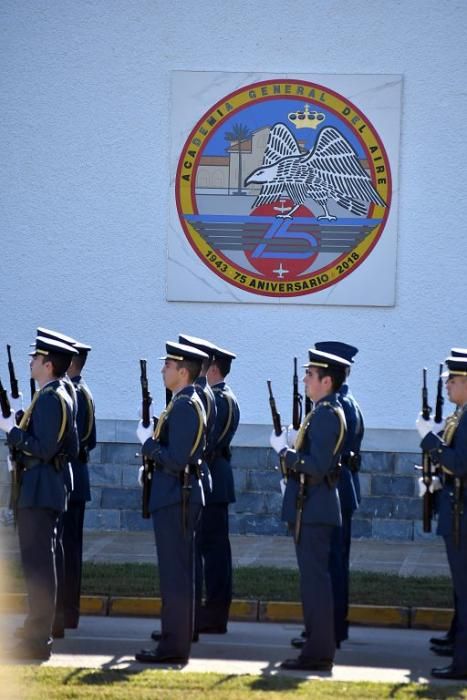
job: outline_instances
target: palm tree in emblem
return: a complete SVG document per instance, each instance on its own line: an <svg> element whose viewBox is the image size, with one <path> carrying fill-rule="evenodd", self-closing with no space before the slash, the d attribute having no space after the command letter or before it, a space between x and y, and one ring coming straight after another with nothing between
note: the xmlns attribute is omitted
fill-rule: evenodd
<svg viewBox="0 0 467 700"><path fill-rule="evenodd" d="M231 131L225 133L224 137L231 145L231 151L236 145L238 152L238 178L237 191L233 193L239 195L245 194L242 188L242 144L247 142L252 136L252 134L246 125L239 123L233 123Z"/></svg>

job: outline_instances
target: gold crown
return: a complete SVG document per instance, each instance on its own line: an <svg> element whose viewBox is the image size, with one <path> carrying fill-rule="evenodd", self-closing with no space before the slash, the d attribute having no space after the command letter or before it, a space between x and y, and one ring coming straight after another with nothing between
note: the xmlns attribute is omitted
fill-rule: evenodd
<svg viewBox="0 0 467 700"><path fill-rule="evenodd" d="M304 128L311 128L316 129L318 125L322 123L325 119L325 114L315 111L310 111L307 103L302 111L292 112L288 114L288 119L297 129Z"/></svg>

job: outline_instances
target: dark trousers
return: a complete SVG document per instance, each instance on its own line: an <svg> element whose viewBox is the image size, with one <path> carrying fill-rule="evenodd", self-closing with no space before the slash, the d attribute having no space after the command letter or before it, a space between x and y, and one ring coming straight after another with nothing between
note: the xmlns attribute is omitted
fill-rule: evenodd
<svg viewBox="0 0 467 700"><path fill-rule="evenodd" d="M56 530L59 513L50 509L28 508L19 508L17 522L21 560L27 592L29 610L24 625L27 638L32 644L38 647L47 647L50 643L50 639L55 610L57 582L56 578L55 559Z"/></svg>
<svg viewBox="0 0 467 700"><path fill-rule="evenodd" d="M53 624L53 630L57 633L62 633L64 629L64 606L65 584L65 560L63 543L64 521L64 513L61 513L58 519L55 548L55 564L57 584L56 601L55 614Z"/></svg>
<svg viewBox="0 0 467 700"><path fill-rule="evenodd" d="M348 622L349 590L349 577L351 534L351 527L352 513L349 511L342 511L342 526L334 528L331 540L331 548L329 562L329 569L331 577L333 594L334 608L335 637L337 642L345 641L348 637Z"/></svg>
<svg viewBox="0 0 467 700"><path fill-rule="evenodd" d="M74 628L78 626L80 614L80 604L82 569L83 533L85 501L69 501L67 510L63 516L64 525L63 532L63 545L65 562L64 591L63 599L64 607L64 626Z"/></svg>
<svg viewBox="0 0 467 700"><path fill-rule="evenodd" d="M226 627L232 598L232 559L229 535L228 503L214 503L205 505L202 511L201 524L200 552L202 561L206 596L205 603L200 612L200 627Z"/></svg>
<svg viewBox="0 0 467 700"><path fill-rule="evenodd" d="M299 543L295 546L300 578L300 588L305 626L306 640L300 656L313 661L324 660L334 660L335 650L334 621L332 587L329 566L330 545L333 530L333 526L308 524L302 524Z"/></svg>
<svg viewBox="0 0 467 700"><path fill-rule="evenodd" d="M152 517L159 564L160 586L162 603L161 618L161 630L162 636L157 649L163 655L185 658L189 658L193 632L194 600L194 547L196 524L200 514L201 504L190 504L186 532L183 532L181 504L175 504L153 512Z"/></svg>
<svg viewBox="0 0 467 700"><path fill-rule="evenodd" d="M447 555L451 573L455 596L456 606L456 626L454 643L453 667L461 673L467 673L467 537L461 535L459 548L454 544L452 535L444 536Z"/></svg>

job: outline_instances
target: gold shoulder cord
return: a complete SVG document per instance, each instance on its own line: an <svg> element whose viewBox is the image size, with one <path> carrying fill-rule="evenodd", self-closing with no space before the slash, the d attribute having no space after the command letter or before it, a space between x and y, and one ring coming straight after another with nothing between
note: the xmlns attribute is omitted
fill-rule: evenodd
<svg viewBox="0 0 467 700"><path fill-rule="evenodd" d="M22 417L18 427L23 430L26 430L29 424L32 412L36 402L41 394L41 391L37 391L34 396L31 403L24 413Z"/></svg>
<svg viewBox="0 0 467 700"><path fill-rule="evenodd" d="M91 434L93 426L94 410L94 405L91 396L89 392L83 385L79 385L77 390L81 391L85 398L87 404L88 414L88 421L87 430L83 438L83 441L87 441Z"/></svg>
<svg viewBox="0 0 467 700"><path fill-rule="evenodd" d="M22 418L18 427L23 430L26 430L29 424L34 406L40 396L46 393L55 390L46 388L44 391L37 391L30 405L26 410ZM59 398L62 410L62 417L61 424L58 435L58 443L62 440L65 431L67 420L66 402L59 392L54 392Z"/></svg>
<svg viewBox="0 0 467 700"><path fill-rule="evenodd" d="M300 450L303 444L305 435L312 418L313 412L313 408L305 417L299 429L295 443L295 449L296 451Z"/></svg>
<svg viewBox="0 0 467 700"><path fill-rule="evenodd" d="M197 400L192 403L193 407L194 406L197 413L199 422L198 431L195 442L192 449L190 453L190 457L194 455L200 443L203 434L203 430L205 426L204 415L204 411L200 400L198 404Z"/></svg>
<svg viewBox="0 0 467 700"><path fill-rule="evenodd" d="M225 392L224 396L227 401L228 405L228 416L223 430L217 441L219 443L225 436L230 428L232 422L233 414L233 403L231 397Z"/></svg>
<svg viewBox="0 0 467 700"><path fill-rule="evenodd" d="M158 419L155 429L153 433L153 439L156 440L159 438L163 425L166 420L168 415L172 409L174 404L175 398L172 398L168 405L166 407L161 413Z"/></svg>
<svg viewBox="0 0 467 700"><path fill-rule="evenodd" d="M449 446L451 443L461 418L464 412L465 408L458 411L456 410L454 414L451 415L446 418L445 427L443 433L442 438L446 446Z"/></svg>
<svg viewBox="0 0 467 700"><path fill-rule="evenodd" d="M442 438L446 446L449 446L451 443L458 426L459 418L456 413L447 417L446 420Z"/></svg>
<svg viewBox="0 0 467 700"><path fill-rule="evenodd" d="M345 416L342 408L333 405L329 402L324 402L318 405L321 406L329 406L333 411L339 420L340 428L339 436L332 454L335 456L340 449L345 436L346 426ZM306 433L314 413L314 408L306 416L300 427L295 443L295 450L297 451L301 449Z"/></svg>
<svg viewBox="0 0 467 700"><path fill-rule="evenodd" d="M153 434L153 439L156 440L159 438L163 425L167 419L167 418L175 403L179 398L183 398L183 396L175 396L171 400L166 408L161 413L157 422L157 424ZM199 424L198 431L194 445L190 453L190 457L194 454L199 445L203 433L204 423L202 409L196 400L191 402L198 414Z"/></svg>

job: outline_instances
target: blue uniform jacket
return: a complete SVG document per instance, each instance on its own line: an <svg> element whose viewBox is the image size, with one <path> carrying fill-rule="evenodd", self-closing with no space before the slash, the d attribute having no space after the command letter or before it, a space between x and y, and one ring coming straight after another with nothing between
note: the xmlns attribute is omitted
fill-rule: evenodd
<svg viewBox="0 0 467 700"><path fill-rule="evenodd" d="M149 508L150 512L182 502L182 479L186 465L201 465L205 448L206 417L202 402L194 386L189 385L173 396L165 411L160 415L154 438L147 439L142 447L143 455L156 462L156 468L153 475ZM190 477L190 503L203 503L203 490L201 479L191 472Z"/></svg>
<svg viewBox="0 0 467 700"><path fill-rule="evenodd" d="M36 394L21 423L22 427L15 427L8 433L8 443L18 451L18 463L24 463L26 469L22 470L18 508L49 508L56 511L63 511L65 507L66 491L64 468L57 469L53 460L60 454L66 454L68 458L75 458L78 452L78 438L73 416L73 406L71 398L60 380L55 380L42 387Z"/></svg>
<svg viewBox="0 0 467 700"><path fill-rule="evenodd" d="M453 507L454 479L457 477L464 480L463 497L463 514L461 518L461 533L463 537L467 537L467 405L460 409L460 418L456 429L448 445L444 441L442 437L432 432L428 433L422 441L421 446L423 450L428 452L432 463L446 467L452 474L442 472L441 477L444 484L443 489L439 492L438 509L438 526L437 531L439 535L448 536L452 534L453 526ZM449 418L445 427L447 428Z"/></svg>
<svg viewBox="0 0 467 700"><path fill-rule="evenodd" d="M208 465L206 460L206 456L212 452L214 445L215 434L214 434L217 411L216 403L214 394L205 376L200 376L195 380L194 385L203 404L206 414L206 440L205 458L202 465L203 480L203 487L205 495L212 491L212 480Z"/></svg>
<svg viewBox="0 0 467 700"><path fill-rule="evenodd" d="M364 422L362 413L358 404L351 392L347 384L343 384L338 393L338 398L344 411L347 427L347 432L342 451L342 459L343 463L338 488L342 511L353 513L355 511L361 499L359 475L357 471L352 472L350 468L345 464L347 458L352 451L355 455L360 455L361 445L364 433Z"/></svg>
<svg viewBox="0 0 467 700"><path fill-rule="evenodd" d="M336 395L331 394L317 402L304 421L303 430L303 441L297 451L288 449L284 455L286 467L292 471L287 480L282 509L282 520L294 524L296 517L296 508L299 483L293 472L302 472L313 477L320 482L315 485L307 485L301 522L309 524L319 524L336 526L341 524L341 510L336 486L329 486L326 479L337 467L346 430L344 413Z"/></svg>
<svg viewBox="0 0 467 700"><path fill-rule="evenodd" d="M87 385L80 375L72 378L72 382L76 391L77 403L77 408L76 421L79 440L79 451L78 458L71 461L73 476L73 490L70 495L70 501L89 501L91 498L90 488L89 471L87 464L89 457L89 452L96 447L96 436L95 413L94 402L90 391Z"/></svg>
<svg viewBox="0 0 467 700"><path fill-rule="evenodd" d="M237 400L230 387L224 381L212 386L215 399L217 412L212 441L213 446L208 456L208 463L212 478L212 492L206 495L206 503L230 503L235 502L235 491L230 456L230 444L239 424L240 412Z"/></svg>

